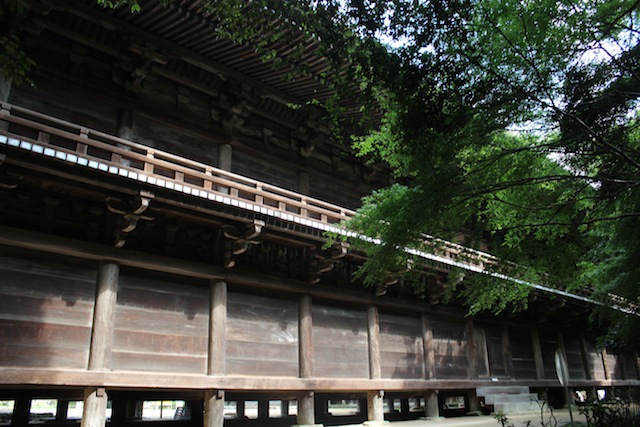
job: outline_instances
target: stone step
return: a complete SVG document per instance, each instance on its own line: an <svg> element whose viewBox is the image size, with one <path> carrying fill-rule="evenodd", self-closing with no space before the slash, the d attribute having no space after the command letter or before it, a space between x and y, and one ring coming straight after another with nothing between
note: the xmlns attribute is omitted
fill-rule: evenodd
<svg viewBox="0 0 640 427"><path fill-rule="evenodd" d="M540 405L535 401L533 402L508 402L498 403L494 404L494 413L500 412L504 414L508 414L510 415L517 414L521 414L538 413L540 410Z"/></svg>
<svg viewBox="0 0 640 427"><path fill-rule="evenodd" d="M489 394L485 395L485 404L492 405L498 403L512 403L523 402L525 403L538 401L538 395L534 393L524 393L520 394Z"/></svg>
<svg viewBox="0 0 640 427"><path fill-rule="evenodd" d="M499 386L483 386L476 388L476 394L479 396L485 396L488 394L527 394L530 392L529 387L525 386L518 386L514 385L504 386Z"/></svg>

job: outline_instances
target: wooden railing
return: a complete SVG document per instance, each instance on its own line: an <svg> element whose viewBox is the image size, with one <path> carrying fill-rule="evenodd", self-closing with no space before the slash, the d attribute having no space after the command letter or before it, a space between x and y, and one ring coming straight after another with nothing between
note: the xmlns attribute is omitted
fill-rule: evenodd
<svg viewBox="0 0 640 427"><path fill-rule="evenodd" d="M0 142L36 153L169 189L217 201L224 200L237 207L278 213L280 217L303 223L310 222L329 225L335 225L353 216L355 212L329 203L193 161L162 151L13 105L1 103L0 122L5 122L4 126L0 126L0 135L5 135Z"/></svg>

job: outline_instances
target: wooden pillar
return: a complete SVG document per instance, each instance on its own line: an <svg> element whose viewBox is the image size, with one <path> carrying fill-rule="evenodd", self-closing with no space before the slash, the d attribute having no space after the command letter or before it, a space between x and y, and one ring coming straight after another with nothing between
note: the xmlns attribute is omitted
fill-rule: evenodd
<svg viewBox="0 0 640 427"><path fill-rule="evenodd" d="M113 343L113 335L118 287L119 275L119 265L114 262L106 262L99 263L98 273L96 297L94 309L93 324L88 369L91 370L105 370L110 367L111 351Z"/></svg>
<svg viewBox="0 0 640 427"><path fill-rule="evenodd" d="M298 193L302 194L307 195L310 193L310 180L309 175L307 172L303 171L299 171L297 174Z"/></svg>
<svg viewBox="0 0 640 427"><path fill-rule="evenodd" d="M439 418L439 410L438 395L437 391L433 390L429 390L424 393L425 405L425 416L428 418Z"/></svg>
<svg viewBox="0 0 640 427"><path fill-rule="evenodd" d="M536 379L541 380L545 378L544 371L544 366L541 346L538 329L535 327L531 329L532 347L536 372Z"/></svg>
<svg viewBox="0 0 640 427"><path fill-rule="evenodd" d="M607 351L604 347L601 353L601 357L603 365L605 377L605 379L609 380L613 378L611 378L611 373L609 364L607 359Z"/></svg>
<svg viewBox="0 0 640 427"><path fill-rule="evenodd" d="M303 394L299 397L298 402L297 424L291 427L322 427L322 424L315 424L315 417L314 392L310 391Z"/></svg>
<svg viewBox="0 0 640 427"><path fill-rule="evenodd" d="M104 388L98 388L92 387L85 390L83 412L81 424L81 427L104 427L106 422L106 413L108 398L107 394Z"/></svg>
<svg viewBox="0 0 640 427"><path fill-rule="evenodd" d="M468 320L466 323L466 333L467 349L468 371L468 377L471 379L478 379L478 365L476 345L475 332L474 324L472 320Z"/></svg>
<svg viewBox="0 0 640 427"><path fill-rule="evenodd" d="M436 377L435 370L435 356L433 344L433 334L431 320L429 316L423 315L421 320L422 324L423 351L424 353L424 367L425 379L433 379Z"/></svg>
<svg viewBox="0 0 640 427"><path fill-rule="evenodd" d="M370 379L382 379L381 366L380 329L379 324L379 314L377 306L374 306L367 309L368 339L369 369ZM383 391L373 391L368 393L367 404L369 424L384 421Z"/></svg>
<svg viewBox="0 0 640 427"><path fill-rule="evenodd" d="M211 301L210 306L209 340L208 355L208 375L221 375L225 373L226 334L227 302L227 284L222 281L213 281L210 286Z"/></svg>
<svg viewBox="0 0 640 427"><path fill-rule="evenodd" d="M589 380L593 379L593 375L592 371L590 367L590 360L584 336L580 336L579 341L582 361L584 369L586 379Z"/></svg>
<svg viewBox="0 0 640 427"><path fill-rule="evenodd" d="M227 284L223 281L212 281L210 285L209 341L208 346L208 358L207 375L224 375L225 371L226 345L227 292ZM223 427L224 419L224 410L225 394L224 390L206 390L204 397L204 414L203 427Z"/></svg>
<svg viewBox="0 0 640 427"><path fill-rule="evenodd" d="M204 418L203 427L223 427L224 421L224 414L225 392L222 390L206 390L204 398Z"/></svg>
<svg viewBox="0 0 640 427"><path fill-rule="evenodd" d="M375 305L367 310L368 336L369 371L370 375L370 379L381 379L381 358L380 339L379 316L378 308Z"/></svg>
<svg viewBox="0 0 640 427"><path fill-rule="evenodd" d="M313 351L312 328L312 302L310 296L305 296L300 298L298 306L299 318L299 374L300 378L308 378L312 377L313 371Z"/></svg>
<svg viewBox="0 0 640 427"><path fill-rule="evenodd" d="M510 338L508 325L504 324L502 331L502 352L504 361L504 365L505 373L508 378L515 378L515 370L512 351Z"/></svg>
<svg viewBox="0 0 640 427"><path fill-rule="evenodd" d="M16 392L17 393L12 416L11 421L11 426L27 426L29 423L30 407L32 396L29 391Z"/></svg>
<svg viewBox="0 0 640 427"><path fill-rule="evenodd" d="M368 426L372 425L376 425L384 423L384 391L370 391L367 396L367 407L368 421L364 424Z"/></svg>
<svg viewBox="0 0 640 427"><path fill-rule="evenodd" d="M634 358L634 363L636 374L636 379L640 379L640 354L636 353L635 352L633 356Z"/></svg>
<svg viewBox="0 0 640 427"><path fill-rule="evenodd" d="M299 299L298 304L298 323L299 363L299 378L311 378L313 374L313 350L312 329L313 325L312 320L312 301L311 297L307 295ZM297 426L316 426L315 421L315 417L314 392L310 390L300 395L298 401Z"/></svg>
<svg viewBox="0 0 640 427"><path fill-rule="evenodd" d="M218 168L227 171L231 171L232 165L232 149L231 145L227 144L220 144L218 148Z"/></svg>

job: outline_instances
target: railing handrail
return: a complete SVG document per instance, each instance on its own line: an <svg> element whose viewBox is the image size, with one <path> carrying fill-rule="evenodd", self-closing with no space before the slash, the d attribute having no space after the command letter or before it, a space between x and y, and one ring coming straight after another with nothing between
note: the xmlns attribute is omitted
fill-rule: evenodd
<svg viewBox="0 0 640 427"><path fill-rule="evenodd" d="M356 213L351 210L308 196L195 161L82 126L21 107L3 103L0 113L3 120L24 126L43 134L54 135L76 145L74 149L53 144L41 139L22 135L14 135L23 139L28 138L35 144L46 146L55 146L55 149L71 153L88 155L84 145L109 152L110 159L95 158L99 161L125 169L136 170L149 176L181 183L210 191L216 191L215 185L237 191L252 194L254 203L257 196L268 199L274 202L285 204L276 206L266 204L269 208L291 213L302 210L320 217L313 219L333 224L351 217ZM203 185L178 179L176 173L201 180ZM134 168L123 163L122 159L139 162L144 167ZM173 177L155 173L154 168L160 168L171 173ZM244 200L232 194L228 195L233 198ZM113 159L114 155L120 156L120 159ZM2 132L8 136L13 136L8 132Z"/></svg>

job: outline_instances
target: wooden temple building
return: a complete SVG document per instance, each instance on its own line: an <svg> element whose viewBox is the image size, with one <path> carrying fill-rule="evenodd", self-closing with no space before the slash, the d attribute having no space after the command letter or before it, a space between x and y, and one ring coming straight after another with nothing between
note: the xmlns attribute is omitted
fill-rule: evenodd
<svg viewBox="0 0 640 427"><path fill-rule="evenodd" d="M215 37L216 15L201 11L201 0L177 0L166 8L154 1L141 0L142 13L101 8L94 0L33 0L18 24L23 48L36 64L28 75L33 85L0 80L0 425L165 426L256 426L335 425L453 415L506 405L490 393L491 389L564 403L563 393L555 373L554 353L558 347L566 353L572 390L632 393L640 387L639 355L598 348L585 320L590 307L584 299L537 290L529 312L510 317L466 317L465 307L455 302L442 304L443 280L456 258L456 245L431 259L427 298L417 298L397 283L382 296L353 282L352 275L364 258L342 243L325 248L325 235L353 213L363 195L390 182L387 170L368 165L332 138L332 130L309 100L326 99L332 94L319 77L327 67L312 41L301 36L295 43L304 45L305 74L292 75L286 66L275 68L249 47Z"/></svg>

